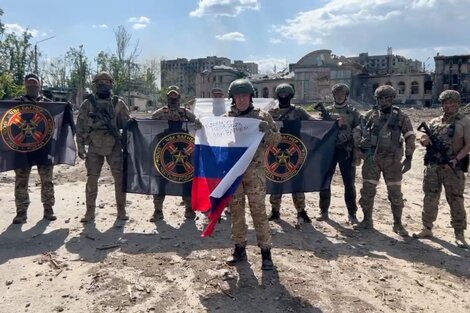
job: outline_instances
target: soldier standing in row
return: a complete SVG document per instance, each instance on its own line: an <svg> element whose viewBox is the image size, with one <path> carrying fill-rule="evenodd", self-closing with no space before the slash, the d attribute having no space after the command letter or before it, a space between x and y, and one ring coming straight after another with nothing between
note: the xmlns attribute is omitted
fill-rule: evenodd
<svg viewBox="0 0 470 313"><path fill-rule="evenodd" d="M409 117L397 107L392 106L393 100L396 96L396 91L392 86L383 85L376 88L375 95L379 106L366 113L364 120L367 129L365 138L361 138L360 146L365 154L364 163L362 167L363 185L359 202L363 210L364 218L360 224L356 225L355 229L368 229L373 228L372 211L378 183L382 172L386 184L394 220L393 231L404 237L409 235L401 221L404 204L401 189L402 174L410 170L412 158L415 148L415 135ZM401 163L404 151L406 159ZM406 144L403 150L403 140Z"/></svg>
<svg viewBox="0 0 470 313"><path fill-rule="evenodd" d="M356 216L357 209L356 198L355 180L356 168L354 162L354 152L353 129L360 125L362 116L352 105L347 102L349 94L349 88L346 84L340 83L334 85L331 90L334 98L334 105L327 107L326 110L332 115L339 116L341 120L341 126L337 136L334 161L335 166L339 164L340 171L344 186L344 197L348 213L348 217L349 223L354 225L359 223ZM329 188L324 190L320 191L320 199L319 203L320 209L320 214L315 220L322 221L330 219L328 213L331 202L331 189Z"/></svg>
<svg viewBox="0 0 470 313"><path fill-rule="evenodd" d="M17 214L13 220L12 224L21 224L26 222L27 218L27 212L30 202L28 191L28 183L32 167L21 168L15 169L15 201ZM43 203L44 213L43 217L47 220L52 221L56 220L53 210L54 203L55 203L53 179L53 165L37 165L38 174L39 174L41 182L41 202ZM26 75L24 79L24 83L26 94L14 100L18 100L28 102L50 102L51 100L41 95L40 96L41 84L39 76L32 73Z"/></svg>
<svg viewBox="0 0 470 313"><path fill-rule="evenodd" d="M275 95L279 103L277 107L271 109L269 112L274 121L299 120L297 121L306 120L311 120L315 119L309 115L302 107L291 104L291 100L294 96L295 92L293 87L289 84L283 83L277 86L275 90ZM292 197L294 205L297 211L297 215L298 219L302 219L305 223L311 223L311 220L305 210L305 195L302 191L298 193L292 193ZM282 194L272 194L270 197L270 201L272 208L271 216L269 218L270 221L280 219L280 208L282 200Z"/></svg>
<svg viewBox="0 0 470 313"><path fill-rule="evenodd" d="M461 100L459 92L452 90L446 90L441 93L439 97L444 114L430 121L429 126L432 133L442 144L443 151L438 151L438 147L433 147L430 137L424 133L420 139L420 143L428 149L425 158L425 170L423 182L423 188L424 194L422 218L423 228L419 233L412 235L416 238L427 238L433 236L432 230L433 224L437 220L439 201L443 185L444 187L447 201L450 207L451 217L451 225L454 229L457 246L467 247L464 235L467 223L463 196L465 185L465 178L464 174L468 169L470 146L470 119L463 114L458 112Z"/></svg>
<svg viewBox="0 0 470 313"><path fill-rule="evenodd" d="M153 112L151 119L172 121L176 122L181 121L195 122L195 115L188 109L180 107L181 92L178 86L170 86L166 95L167 97L167 105ZM163 219L163 203L166 195L154 195L154 213L150 218L150 222L154 222ZM190 196L184 196L183 200L185 207L184 217L188 219L194 220L196 215L192 208Z"/></svg>
<svg viewBox="0 0 470 313"><path fill-rule="evenodd" d="M232 238L235 242L235 247L232 256L226 260L227 264L232 266L241 261L246 260L246 243L247 227L245 217L245 195L247 196L259 247L261 248L262 262L262 270L272 270L273 266L271 255L271 232L266 212L265 204L266 190L266 178L264 168L263 156L268 146L278 144L281 137L271 116L269 113L254 108L252 100L255 93L254 87L248 79L237 79L230 84L229 89L229 97L233 102L231 109L226 116L233 117L239 117L260 119L260 131L266 133L244 175L240 185L234 195L231 205Z"/></svg>
<svg viewBox="0 0 470 313"><path fill-rule="evenodd" d="M126 202L126 195L122 190L122 171L123 155L120 130L124 128L130 118L128 108L121 98L112 95L112 88L114 81L110 74L106 72L100 72L93 78L94 90L94 94L89 95L79 108L79 113L77 119L77 131L76 136L78 155L81 159L85 159L85 164L87 171L86 196L86 214L80 221L85 223L94 220L95 216L96 200L98 192L98 181L105 158L111 170L114 180L117 211L117 218L120 220L129 220L125 210Z"/></svg>

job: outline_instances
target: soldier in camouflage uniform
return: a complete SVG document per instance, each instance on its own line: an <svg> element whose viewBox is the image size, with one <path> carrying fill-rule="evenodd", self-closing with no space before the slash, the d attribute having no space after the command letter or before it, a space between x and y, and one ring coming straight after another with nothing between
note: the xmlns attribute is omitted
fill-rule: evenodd
<svg viewBox="0 0 470 313"><path fill-rule="evenodd" d="M86 196L86 211L85 215L80 221L84 223L94 220L95 216L96 200L98 192L98 181L105 158L110 167L114 180L117 211L117 219L122 220L129 220L125 210L126 202L126 195L122 190L122 171L123 153L121 143L121 135L120 130L124 128L130 118L128 108L121 98L112 95L113 79L109 73L105 72L100 72L93 78L94 89L94 93L88 96L80 106L77 121L77 131L76 136L78 155L81 159L85 159L85 164L87 171Z"/></svg>
<svg viewBox="0 0 470 313"><path fill-rule="evenodd" d="M278 100L279 104L278 106L269 110L269 112L275 121L298 120L298 121L305 120L311 120L315 119L300 106L291 104L291 100L294 96L295 92L293 87L289 84L283 83L277 86L275 90L275 95ZM307 223L311 223L311 220L305 210L305 195L302 191L298 193L292 193L292 197L294 205L297 211L297 217ZM271 216L269 218L270 221L280 219L280 208L282 200L282 194L272 194L270 197L270 201L272 208Z"/></svg>
<svg viewBox="0 0 470 313"><path fill-rule="evenodd" d="M179 87L175 86L169 86L167 94L167 105L153 112L151 119L174 121L184 121L195 122L195 115L188 109L180 107L180 103L181 93ZM163 203L166 195L154 195L154 213L150 218L150 222L154 222L163 219ZM192 208L190 196L184 196L183 200L185 207L184 217L188 219L195 220L195 213Z"/></svg>
<svg viewBox="0 0 470 313"><path fill-rule="evenodd" d="M339 83L332 86L332 93L335 101L334 105L326 107L326 110L333 116L337 116L343 121L337 136L334 163L339 165L340 170L344 186L344 197L348 213L348 219L350 224L356 225L358 222L356 215L357 209L356 199L355 178L356 170L354 162L354 152L353 129L360 124L362 116L352 105L347 102L349 94L349 87L345 84ZM320 214L315 220L320 221L329 220L328 212L331 201L331 189L330 188L320 191L320 199L319 203L320 209Z"/></svg>
<svg viewBox="0 0 470 313"><path fill-rule="evenodd" d="M455 230L456 245L463 247L468 247L464 237L464 231L466 227L466 214L463 195L465 184L464 172L468 170L468 154L470 150L470 119L463 114L458 112L461 100L459 92L452 90L446 90L440 94L439 99L443 108L444 114L431 120L429 127L434 137L442 143L441 152L432 147L430 138L425 133L420 139L420 143L428 148L425 158L425 170L423 184L424 196L422 218L423 228L421 232L412 236L416 238L427 238L433 236L432 230L433 224L437 218L439 201L443 185L444 187L447 201L450 207L451 217L451 225Z"/></svg>
<svg viewBox="0 0 470 313"><path fill-rule="evenodd" d="M372 212L378 183L382 172L386 184L394 221L393 231L403 237L409 236L402 224L401 218L404 205L401 189L402 174L410 170L412 158L415 148L415 136L410 119L398 107L392 106L393 100L396 96L396 91L392 86L383 85L376 88L375 95L378 106L366 113L364 120L366 131L362 130L359 145L365 155L364 162L362 167L363 185L359 202L363 210L364 218L359 225L355 225L355 229L366 229L373 228ZM401 162L403 155L403 140L405 144L405 160Z"/></svg>
<svg viewBox="0 0 470 313"><path fill-rule="evenodd" d="M239 117L260 119L260 131L265 133L264 137L243 177L242 181L235 194L231 203L232 238L235 242L235 247L232 256L226 260L228 265L234 265L241 261L246 260L246 243L247 227L245 219L245 195L247 196L259 247L261 248L262 260L262 270L270 270L274 267L271 257L271 232L265 208L266 186L266 181L263 158L266 148L271 145L277 145L280 141L281 137L271 116L269 113L254 108L252 101L254 94L254 89L250 81L246 79L237 79L230 84L229 89L229 98L232 98L233 104L230 111L225 115L231 117Z"/></svg>
<svg viewBox="0 0 470 313"><path fill-rule="evenodd" d="M21 168L15 169L15 201L17 214L13 220L13 224L21 224L26 222L27 218L27 212L30 202L28 191L28 183L32 167ZM56 220L53 210L53 206L55 202L54 191L54 186L52 181L53 177L53 165L38 165L37 167L41 182L41 202L43 203L44 213L43 217L47 220L52 221ZM30 102L50 102L51 100L41 95L40 94L41 84L39 76L35 74L26 74L24 81L24 85L26 90L26 94L14 100Z"/></svg>
<svg viewBox="0 0 470 313"><path fill-rule="evenodd" d="M225 103L225 99L223 90L220 88L213 88L211 91L212 98L213 102L213 108L212 113L216 116L221 116L226 113Z"/></svg>

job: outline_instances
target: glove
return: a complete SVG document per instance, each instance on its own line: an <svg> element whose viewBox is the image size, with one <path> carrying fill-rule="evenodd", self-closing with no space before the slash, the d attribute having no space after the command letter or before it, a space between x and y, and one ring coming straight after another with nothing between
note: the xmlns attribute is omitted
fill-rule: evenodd
<svg viewBox="0 0 470 313"><path fill-rule="evenodd" d="M412 161L412 156L407 156L403 162L402 163L402 173L405 173L411 169Z"/></svg>
<svg viewBox="0 0 470 313"><path fill-rule="evenodd" d="M203 128L203 126L201 122L197 117L194 122L195 129L198 130Z"/></svg>
<svg viewBox="0 0 470 313"><path fill-rule="evenodd" d="M86 150L84 145L79 144L78 146L77 144L78 156L79 158L83 160L86 158Z"/></svg>
<svg viewBox="0 0 470 313"><path fill-rule="evenodd" d="M265 133L267 132L269 128L269 124L265 121L261 121L259 125L259 131Z"/></svg>

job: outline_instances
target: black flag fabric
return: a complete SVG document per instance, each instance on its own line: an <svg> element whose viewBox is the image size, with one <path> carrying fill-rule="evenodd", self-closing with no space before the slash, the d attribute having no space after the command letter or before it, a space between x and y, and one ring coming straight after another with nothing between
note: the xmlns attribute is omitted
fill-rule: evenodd
<svg viewBox="0 0 470 313"><path fill-rule="evenodd" d="M276 123L282 134L281 142L277 147L272 146L266 150L264 161L267 180L267 194L277 194L299 192L307 192L318 191L329 188L334 171L333 157L335 152L335 146L338 129L337 123L329 121L284 121Z"/></svg>
<svg viewBox="0 0 470 313"><path fill-rule="evenodd" d="M75 127L73 116L70 104L63 102L28 102L16 101L0 101L0 117L1 127L0 150L0 172L37 165L50 165L63 164L74 165L76 157L76 148L74 139Z"/></svg>
<svg viewBox="0 0 470 313"><path fill-rule="evenodd" d="M128 123L124 134L125 141L124 146L124 168L123 187L125 192L160 195L187 196L191 195L191 187L194 174L193 156L194 148L194 135L195 131L193 123L161 120L138 119Z"/></svg>
<svg viewBox="0 0 470 313"><path fill-rule="evenodd" d="M191 195L191 187L194 174L194 123L139 119L129 122L124 134L125 141L124 146L124 191L130 193L153 194L181 196ZM319 191L330 187L331 180L335 170L333 162L335 150L335 145L338 127L336 122L326 121L285 121L277 123L282 135L282 141L278 146L267 149L264 158L264 162L267 181L267 194Z"/></svg>

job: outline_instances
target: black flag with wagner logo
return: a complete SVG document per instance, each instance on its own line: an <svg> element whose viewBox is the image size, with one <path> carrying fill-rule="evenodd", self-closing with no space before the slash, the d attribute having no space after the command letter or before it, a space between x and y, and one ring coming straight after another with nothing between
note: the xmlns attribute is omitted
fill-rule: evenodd
<svg viewBox="0 0 470 313"><path fill-rule="evenodd" d="M336 122L326 121L283 121L276 122L282 135L281 143L276 146L272 146L267 149L264 156L264 162L267 181L267 194L275 194L318 191L329 188L333 174L335 170L333 162L335 150L335 146L338 128Z"/></svg>
<svg viewBox="0 0 470 313"><path fill-rule="evenodd" d="M191 189L194 172L193 158L194 146L194 124L187 122L178 122L161 120L138 119L128 123L123 137L126 139L124 145L124 165L123 186L125 192L134 193L160 195L187 196L191 195Z"/></svg>
<svg viewBox="0 0 470 313"><path fill-rule="evenodd" d="M29 167L35 165L48 165L65 164L74 165L76 157L76 148L74 138L75 126L70 105L64 102L25 102L24 101L0 101L0 121L1 125L0 144L0 172L20 168Z"/></svg>

